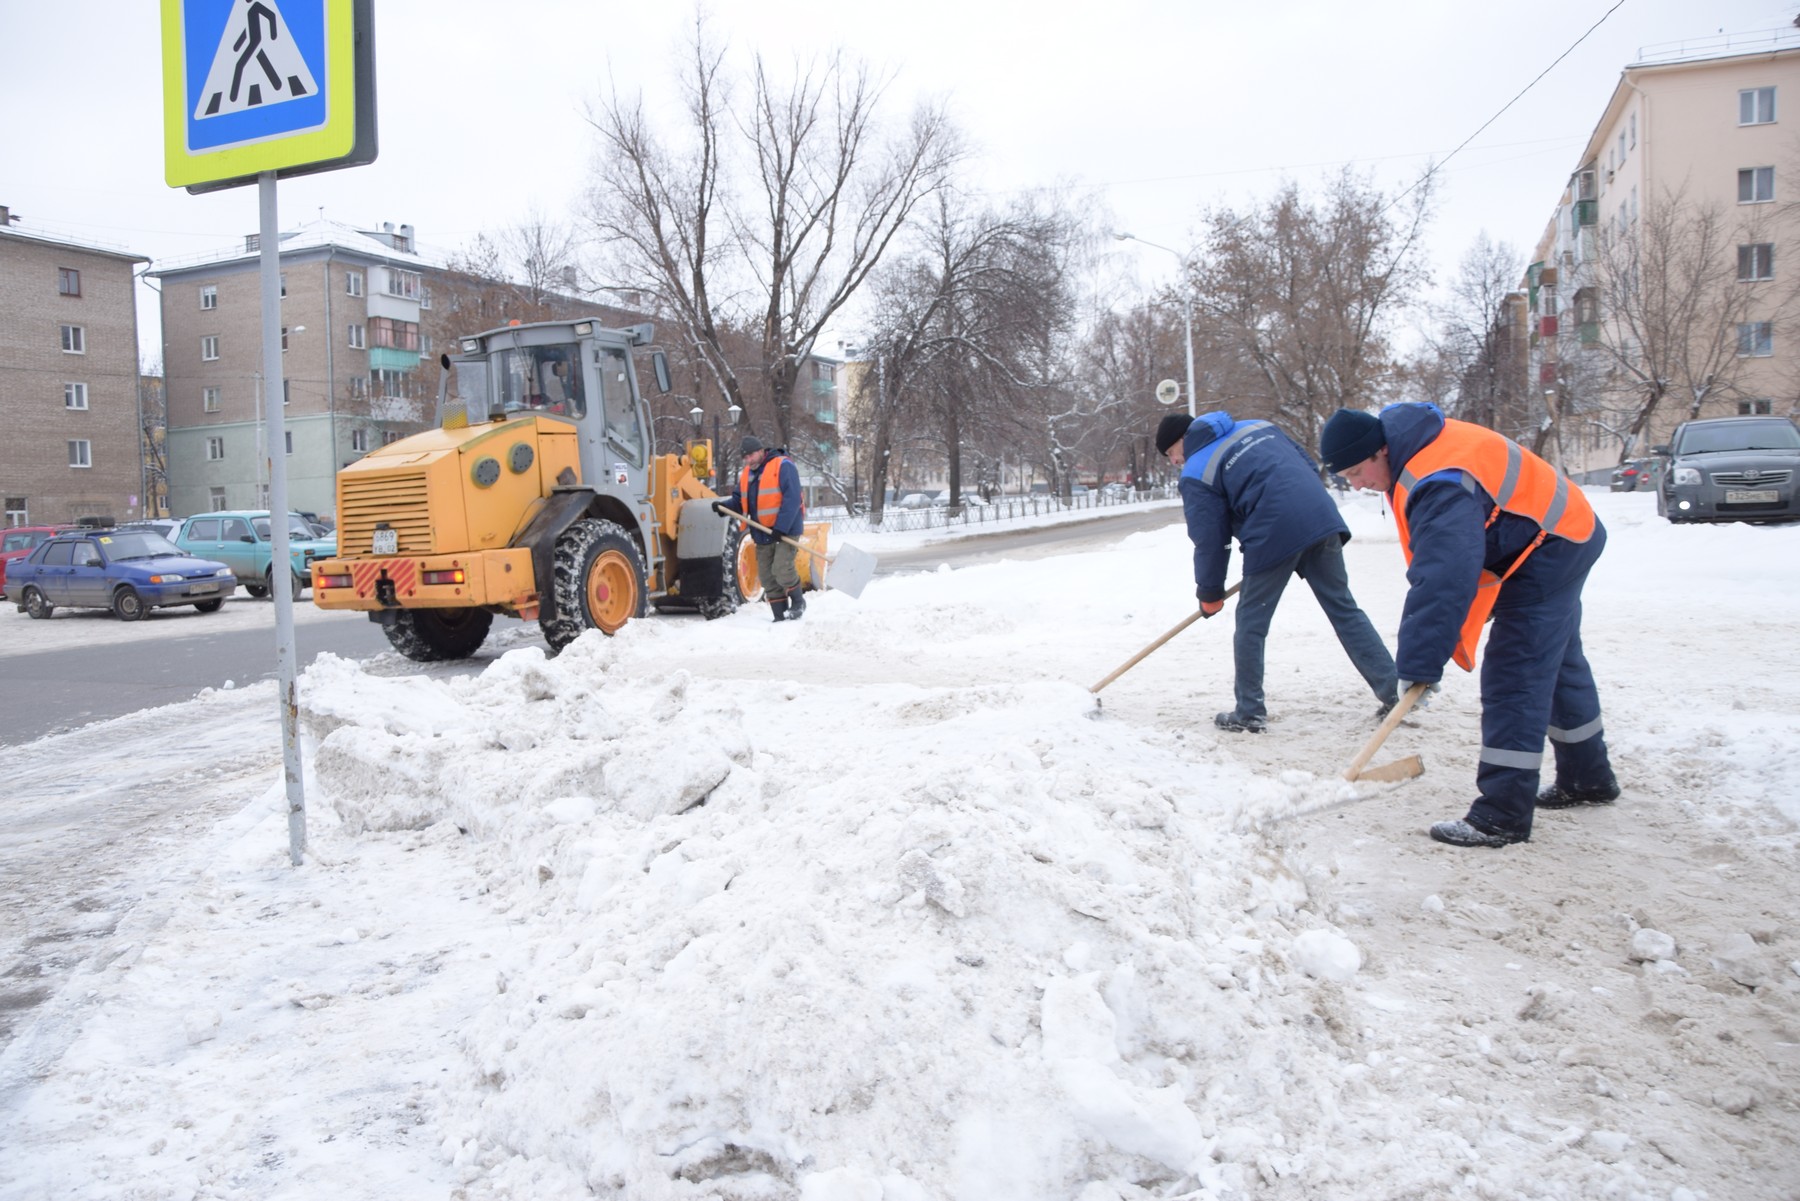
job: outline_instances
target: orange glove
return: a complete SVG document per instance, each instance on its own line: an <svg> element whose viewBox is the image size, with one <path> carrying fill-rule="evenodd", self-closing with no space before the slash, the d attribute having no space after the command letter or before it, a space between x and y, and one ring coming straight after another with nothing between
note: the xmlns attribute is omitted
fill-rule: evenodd
<svg viewBox="0 0 1800 1201"><path fill-rule="evenodd" d="M1224 605L1224 600L1208 601L1201 600L1199 604L1199 608L1204 617L1209 618L1219 613Z"/></svg>

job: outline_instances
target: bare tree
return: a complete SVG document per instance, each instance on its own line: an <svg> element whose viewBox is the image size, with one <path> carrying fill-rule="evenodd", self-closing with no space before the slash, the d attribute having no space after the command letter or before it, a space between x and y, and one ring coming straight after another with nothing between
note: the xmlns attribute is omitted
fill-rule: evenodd
<svg viewBox="0 0 1800 1201"><path fill-rule="evenodd" d="M1575 293L1574 311L1584 347L1602 357L1607 369L1609 407L1627 419L1620 458L1641 441L1667 399L1674 397L1688 419L1699 415L1708 399L1737 396L1746 366L1758 354L1759 324L1767 323L1770 339L1795 319L1795 284L1766 277L1758 247L1773 248L1773 219L1757 207L1729 216L1722 205L1688 201L1683 189L1665 190L1634 219L1601 227L1589 282Z"/></svg>
<svg viewBox="0 0 1800 1201"><path fill-rule="evenodd" d="M797 67L791 80L777 79L757 54L740 85L728 73L725 53L697 14L681 78L686 104L686 140L679 145L653 127L641 99L609 91L589 110L600 153L586 209L587 220L624 283L652 290L730 402L745 405L744 370L759 374L780 440L795 436L795 386L821 332L865 281L920 202L939 189L960 150L942 107L919 106L904 131L885 137L879 114L888 81L839 54ZM733 325L757 331L759 360L748 365L728 351L726 330ZM748 93L741 109L732 102L738 86Z"/></svg>
<svg viewBox="0 0 1800 1201"><path fill-rule="evenodd" d="M1464 255L1443 303L1433 307L1433 345L1450 377L1451 390L1443 399L1448 415L1520 438L1527 435L1532 420L1524 393L1525 362L1521 356L1521 331L1508 299L1517 293L1524 266L1523 254L1505 242L1494 243L1483 230Z"/></svg>
<svg viewBox="0 0 1800 1201"><path fill-rule="evenodd" d="M1388 326L1425 277L1417 258L1432 191L1428 183L1411 189L1405 209L1390 217L1397 204L1347 170L1330 181L1316 204L1291 181L1259 209L1239 211L1221 207L1206 214L1202 253L1195 260L1195 289L1201 308L1259 380L1259 397L1277 423L1305 445L1314 445L1323 422L1339 407L1360 408L1369 403L1389 368Z"/></svg>

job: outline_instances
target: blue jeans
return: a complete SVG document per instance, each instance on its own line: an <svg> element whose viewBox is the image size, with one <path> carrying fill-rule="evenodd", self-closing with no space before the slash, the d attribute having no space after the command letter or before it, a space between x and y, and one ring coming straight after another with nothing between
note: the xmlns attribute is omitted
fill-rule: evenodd
<svg viewBox="0 0 1800 1201"><path fill-rule="evenodd" d="M1365 613L1359 608L1349 588L1340 535L1333 533L1269 569L1244 575L1236 609L1234 645L1236 713L1242 717L1266 717L1263 686L1266 637L1276 606L1291 576L1298 574L1306 581L1331 624L1342 647L1377 699L1385 703L1397 698L1396 663Z"/></svg>

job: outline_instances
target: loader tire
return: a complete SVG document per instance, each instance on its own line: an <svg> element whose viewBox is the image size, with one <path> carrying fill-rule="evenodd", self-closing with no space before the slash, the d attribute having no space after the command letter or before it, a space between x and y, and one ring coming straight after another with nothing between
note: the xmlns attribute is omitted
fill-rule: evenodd
<svg viewBox="0 0 1800 1201"><path fill-rule="evenodd" d="M384 625L384 632L393 647L408 658L420 662L434 662L469 658L481 646L492 624L492 614L485 610L470 608L412 609L398 611L392 624Z"/></svg>
<svg viewBox="0 0 1800 1201"><path fill-rule="evenodd" d="M744 581L740 573L740 556L742 545L749 540L744 536L746 527L732 522L726 536L722 559L722 576L724 593L720 596L702 599L698 603L698 611L708 621L731 615L747 600L744 590ZM754 573L754 558L752 553L750 564Z"/></svg>
<svg viewBox="0 0 1800 1201"><path fill-rule="evenodd" d="M539 623L554 656L588 629L598 629L610 636L634 618L645 615L648 589L643 559L636 544L624 528L612 521L590 518L576 521L557 538L554 555L554 581L557 615L554 620Z"/></svg>

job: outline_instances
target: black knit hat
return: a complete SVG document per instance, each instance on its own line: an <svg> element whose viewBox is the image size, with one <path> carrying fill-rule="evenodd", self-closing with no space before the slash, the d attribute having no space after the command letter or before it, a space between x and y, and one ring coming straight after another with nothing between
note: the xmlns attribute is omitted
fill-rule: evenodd
<svg viewBox="0 0 1800 1201"><path fill-rule="evenodd" d="M1169 414L1162 418L1157 428L1155 440L1159 454L1166 454L1169 448L1184 438L1194 419L1186 414Z"/></svg>
<svg viewBox="0 0 1800 1201"><path fill-rule="evenodd" d="M742 440L740 447L740 453L746 455L766 449L765 444L753 435L746 435Z"/></svg>
<svg viewBox="0 0 1800 1201"><path fill-rule="evenodd" d="M1339 408L1328 420L1322 430L1320 446L1321 459L1328 470L1335 473L1363 462L1378 453L1387 442L1378 417L1364 412Z"/></svg>

